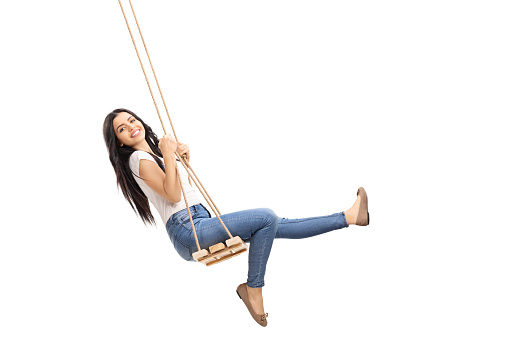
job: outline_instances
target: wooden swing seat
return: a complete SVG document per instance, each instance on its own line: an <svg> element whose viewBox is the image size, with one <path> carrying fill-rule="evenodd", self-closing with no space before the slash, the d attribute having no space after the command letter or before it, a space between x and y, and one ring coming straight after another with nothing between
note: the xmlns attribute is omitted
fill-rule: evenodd
<svg viewBox="0 0 509 339"><path fill-rule="evenodd" d="M248 250L248 246L244 242L238 235L233 238L226 240L226 247L224 243L220 243L210 246L209 250L205 249L202 249L192 254L194 259L198 262L202 263L208 266L218 263L231 258L240 254Z"/></svg>

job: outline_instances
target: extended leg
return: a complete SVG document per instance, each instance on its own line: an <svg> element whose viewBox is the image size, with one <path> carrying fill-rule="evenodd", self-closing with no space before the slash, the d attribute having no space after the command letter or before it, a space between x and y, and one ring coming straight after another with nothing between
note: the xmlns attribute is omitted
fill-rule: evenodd
<svg viewBox="0 0 509 339"><path fill-rule="evenodd" d="M314 236L335 230L343 228L348 226L344 212L340 212L325 216L295 219L279 218L276 238L300 239Z"/></svg>
<svg viewBox="0 0 509 339"><path fill-rule="evenodd" d="M356 200L352 207L345 211L324 216L305 218L297 219L279 218L276 238L300 239L314 236L335 230L347 227L350 225L355 224L359 211L361 198L358 195Z"/></svg>

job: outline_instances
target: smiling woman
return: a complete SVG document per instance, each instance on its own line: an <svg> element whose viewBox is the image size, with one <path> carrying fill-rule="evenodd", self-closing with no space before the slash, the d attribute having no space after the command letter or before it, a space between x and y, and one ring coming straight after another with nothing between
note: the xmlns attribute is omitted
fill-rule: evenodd
<svg viewBox="0 0 509 339"><path fill-rule="evenodd" d="M180 198L180 190L176 176L176 172L172 171L168 176L168 180L163 180L163 185L157 185L161 180L142 180L141 177L147 178L154 177L161 178L165 177L165 166L172 165L179 161L173 157L168 159L171 164L163 164L163 155L158 144L158 139L151 127L145 124L142 119L130 110L121 108L113 111L106 116L103 126L103 134L111 162L117 178L117 183L126 199L134 210L138 213L144 222L155 224L155 219L150 210L149 199L142 189L143 185L149 187L162 197L173 203L177 203ZM171 147L177 147L181 155L186 154L189 162L189 148L183 143L177 144L170 136L165 136L161 140L169 140ZM140 162L139 173L133 173L130 167L130 160L135 158ZM156 207L161 214L160 209Z"/></svg>
<svg viewBox="0 0 509 339"><path fill-rule="evenodd" d="M178 178L180 172L189 177L176 155L189 157L189 148L184 144L179 143L168 134L158 140L152 129L135 114L127 109L117 109L107 115L103 127L103 132L111 162L117 175L117 182L129 203L140 215L144 221L154 223L154 218L150 211L149 201L156 207L166 227L167 232L177 252L184 260L193 261L194 253L199 251L198 242L209 248L228 239L226 232L220 227L222 222L228 225L232 235L250 243L249 252L249 268L247 282L238 286L237 293L247 307L254 319L262 326L267 326L266 314L263 305L262 290L268 258L275 238L300 239L314 236L347 227L352 224L364 226L369 224L369 217L366 192L361 186L357 192L357 199L351 208L345 211L324 216L296 219L280 218L270 208L257 208L225 214L213 219L208 211L201 203L193 187L182 180L182 188Z"/></svg>

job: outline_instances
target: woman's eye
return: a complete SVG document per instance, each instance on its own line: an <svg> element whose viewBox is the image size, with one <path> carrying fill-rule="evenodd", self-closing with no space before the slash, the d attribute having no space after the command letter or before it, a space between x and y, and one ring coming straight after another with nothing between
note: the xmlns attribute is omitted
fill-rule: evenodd
<svg viewBox="0 0 509 339"><path fill-rule="evenodd" d="M119 132L121 133L124 129L125 128L121 128Z"/></svg>

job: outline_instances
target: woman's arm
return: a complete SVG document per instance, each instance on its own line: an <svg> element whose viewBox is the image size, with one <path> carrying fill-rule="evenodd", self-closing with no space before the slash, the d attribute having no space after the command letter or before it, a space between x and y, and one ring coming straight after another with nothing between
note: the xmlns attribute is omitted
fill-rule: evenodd
<svg viewBox="0 0 509 339"><path fill-rule="evenodd" d="M177 163L174 154L177 148L177 142L168 134L160 139L159 144L162 153L165 166L165 172L162 171L157 164L149 160L144 159L140 160L139 168L140 176L150 188L167 200L173 203L178 203L181 199L181 189L178 178L177 171Z"/></svg>
<svg viewBox="0 0 509 339"><path fill-rule="evenodd" d="M161 196L172 203L178 203L181 199L181 190L176 171L176 160L167 159L163 157L165 165L166 173L162 171L160 167L155 163L149 160L144 159L140 160L139 169L140 176L149 187Z"/></svg>
<svg viewBox="0 0 509 339"><path fill-rule="evenodd" d="M190 163L190 153L189 148L187 145L180 142L178 142L177 152L182 158L186 158L184 162ZM189 183L192 187L192 181L191 183L192 178L189 174L188 179Z"/></svg>

